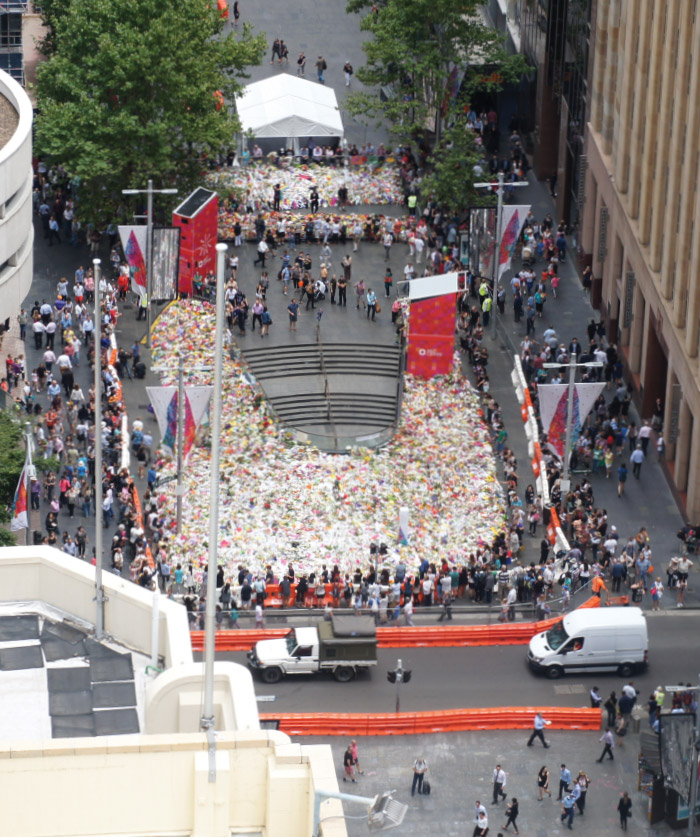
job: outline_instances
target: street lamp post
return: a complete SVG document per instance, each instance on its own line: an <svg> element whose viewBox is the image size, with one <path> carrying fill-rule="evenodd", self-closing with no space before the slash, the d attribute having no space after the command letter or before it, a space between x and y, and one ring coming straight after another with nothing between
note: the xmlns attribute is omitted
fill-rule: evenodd
<svg viewBox="0 0 700 837"><path fill-rule="evenodd" d="M146 189L125 189L121 191L123 195L147 194L147 231L146 254L146 271L147 275L146 294L147 301L146 314L146 323L147 327L146 340L146 345L150 350L151 344L151 303L152 281L152 252L153 248L152 244L153 222L153 194L177 194L178 189L153 189L153 180L149 178Z"/></svg>
<svg viewBox="0 0 700 837"><path fill-rule="evenodd" d="M569 371L565 444L563 460L563 470L561 482L561 492L562 496L568 493L570 486L569 463L573 430L573 412L576 370L580 368L601 368L603 363L595 361L576 363L577 354L573 353L569 364L549 363L542 364L545 369L568 367Z"/></svg>
<svg viewBox="0 0 700 837"><path fill-rule="evenodd" d="M94 466L95 506L95 592L96 609L95 636L97 640L102 640L104 633L104 607L105 599L102 581L103 555L103 524L102 459L102 411L101 394L102 390L101 367L101 342L102 322L100 285L101 281L101 259L94 259L94 327L93 331L94 349L94 386L95 392L94 411L95 433Z"/></svg>
<svg viewBox="0 0 700 837"><path fill-rule="evenodd" d="M224 318L225 264L227 245L219 242L216 246L217 254L216 320L214 351L214 387L211 420L210 501L208 560L205 624L205 675L203 711L199 727L207 733L209 758L209 782L216 783L216 745L214 731L215 722L214 711L214 675L216 618L216 582L218 555L219 505L219 468L222 401L222 378Z"/></svg>
<svg viewBox="0 0 700 837"><path fill-rule="evenodd" d="M497 305L495 304L497 300L499 280L498 274L500 263L499 263L502 232L502 220L504 196L504 173L499 171L497 177L497 183L477 183L473 186L481 188L483 187L490 188L497 186L497 199L496 238L492 263L493 285L491 303L491 339L495 341L497 337L496 321L497 315ZM529 182L514 182L507 184L511 187L522 187L529 186Z"/></svg>

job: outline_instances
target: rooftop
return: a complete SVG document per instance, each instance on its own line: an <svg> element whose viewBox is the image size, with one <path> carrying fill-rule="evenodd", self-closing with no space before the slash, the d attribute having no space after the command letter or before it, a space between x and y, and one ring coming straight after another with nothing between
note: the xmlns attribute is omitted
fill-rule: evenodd
<svg viewBox="0 0 700 837"><path fill-rule="evenodd" d="M7 604L0 607L0 739L3 743L41 739L138 733L144 729L143 711L148 658L130 651L112 642L98 642L89 636L89 626L41 602Z"/></svg>
<svg viewBox="0 0 700 837"><path fill-rule="evenodd" d="M19 123L19 116L16 110L9 100L0 93L0 148L4 147L8 142L15 132Z"/></svg>

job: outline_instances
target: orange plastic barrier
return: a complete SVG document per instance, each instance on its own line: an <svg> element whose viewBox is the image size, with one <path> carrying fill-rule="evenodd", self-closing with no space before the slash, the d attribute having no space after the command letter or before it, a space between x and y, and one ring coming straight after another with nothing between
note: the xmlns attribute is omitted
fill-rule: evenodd
<svg viewBox="0 0 700 837"><path fill-rule="evenodd" d="M495 707L475 709L455 709L427 712L366 714L334 713L260 714L261 721L278 721L280 730L290 735L308 735L329 736L422 734L455 731L532 729L535 714L540 711L546 720L551 721L550 730L597 730L601 729L602 713L601 709L549 707Z"/></svg>
<svg viewBox="0 0 700 837"><path fill-rule="evenodd" d="M595 608L600 607L601 601L598 596L592 596L578 607L579 609L588 608Z"/></svg>
<svg viewBox="0 0 700 837"><path fill-rule="evenodd" d="M498 624L487 626L436 626L414 627L381 627L377 629L378 647L384 648L433 647L460 647L498 645L525 645L536 634L549 629L558 621L559 617L553 619L531 623ZM216 649L220 651L248 651L257 641L281 637L287 634L290 628L280 629L223 630L216 633ZM191 631L191 638L193 651L202 651L204 646L204 631Z"/></svg>
<svg viewBox="0 0 700 837"><path fill-rule="evenodd" d="M216 651L248 651L259 641L284 637L289 632L289 628L281 629L263 629L239 630L235 629L216 632ZM204 651L204 631L191 631L190 634L193 651Z"/></svg>

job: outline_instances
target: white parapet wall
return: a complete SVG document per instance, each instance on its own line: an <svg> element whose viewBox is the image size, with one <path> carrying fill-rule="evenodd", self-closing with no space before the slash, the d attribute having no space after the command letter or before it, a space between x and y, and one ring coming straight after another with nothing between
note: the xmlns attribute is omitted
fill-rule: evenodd
<svg viewBox="0 0 700 837"><path fill-rule="evenodd" d="M3 812L2 833L19 837L145 837L149 835L190 835L194 837L229 837L236 832L267 837L308 837L312 834L314 789L337 790L337 781L329 747L297 745L281 732L260 731L247 733L217 733L216 782L209 782L209 759L205 734L132 736L94 739L71 739L0 747L0 802ZM340 802L330 801L322 805L323 837L347 837Z"/></svg>
<svg viewBox="0 0 700 837"><path fill-rule="evenodd" d="M188 665L183 665L167 670L149 684L146 697L146 732L154 734L177 732L187 733L199 730L202 713L202 685L204 678L204 666L201 662ZM229 662L216 662L214 677L214 708L215 726L216 730L241 731L258 731L260 726L253 681L250 671L242 665Z"/></svg>
<svg viewBox="0 0 700 837"><path fill-rule="evenodd" d="M203 666L193 662L186 612L182 606L161 597L159 604L159 652L167 668L148 686L146 734L0 743L0 805L4 812L1 832L18 837L165 837L229 837L236 834L265 837L309 837L312 830L315 789L338 792L337 774L329 746L293 744L283 732L260 730L252 678L246 668L233 663L216 663L214 678L216 781L211 783L207 735L196 731L202 711ZM48 546L0 548L0 601L25 603L44 602L82 623L95 624L95 572L92 566ZM105 573L105 631L117 642L150 655L153 594L110 573ZM322 837L347 837L340 801L330 799L322 805Z"/></svg>
<svg viewBox="0 0 700 837"><path fill-rule="evenodd" d="M16 128L6 143L0 146L0 319L13 318L19 311L20 305L29 292L33 276L32 165L32 134L33 112L31 102L24 90L8 73L0 70L0 94L9 104L4 104L6 118L8 108L14 109L18 118Z"/></svg>
<svg viewBox="0 0 700 837"><path fill-rule="evenodd" d="M30 546L26 547L9 547L0 549L0 600L14 602L43 601L94 626L95 619L95 567L49 546ZM149 655L152 632L153 593L140 587L106 570L102 575L106 597L104 626L106 633L125 646ZM162 596L159 602L159 654L166 668L190 664L193 660L187 617L184 607Z"/></svg>

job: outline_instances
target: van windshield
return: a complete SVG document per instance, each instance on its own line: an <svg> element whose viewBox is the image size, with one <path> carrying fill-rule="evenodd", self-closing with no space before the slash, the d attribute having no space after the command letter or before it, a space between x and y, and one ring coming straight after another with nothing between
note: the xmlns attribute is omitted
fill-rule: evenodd
<svg viewBox="0 0 700 837"><path fill-rule="evenodd" d="M555 651L559 649L569 638L569 636L564 627L563 620L561 620L546 633L547 641L551 649Z"/></svg>

